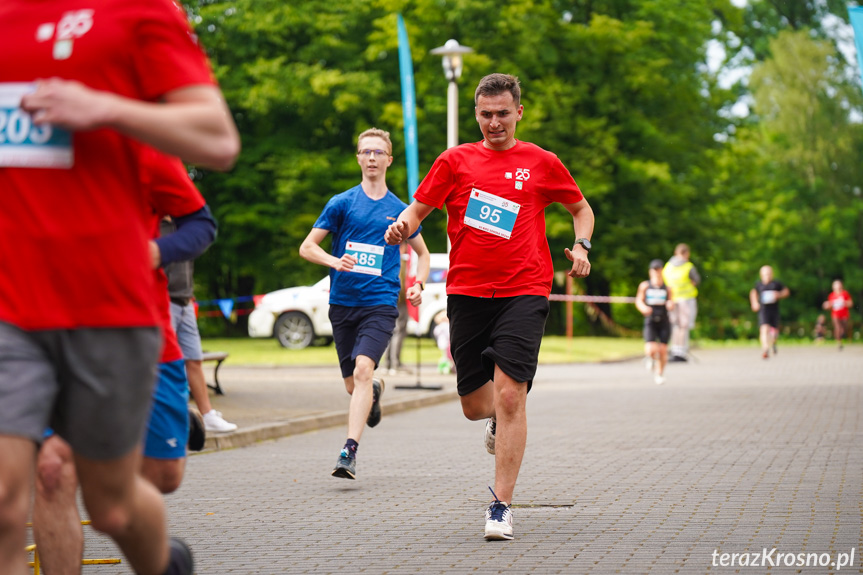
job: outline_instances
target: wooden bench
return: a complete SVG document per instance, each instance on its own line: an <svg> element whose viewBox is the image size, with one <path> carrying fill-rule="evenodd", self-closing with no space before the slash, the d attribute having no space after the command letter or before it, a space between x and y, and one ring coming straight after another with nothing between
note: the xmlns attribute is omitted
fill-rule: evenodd
<svg viewBox="0 0 863 575"><path fill-rule="evenodd" d="M214 384L206 384L209 388L214 390L217 395L224 395L224 392L221 387L218 378L218 371L223 362L228 358L229 352L217 351L212 352L206 351L203 352L202 362L216 362L213 379L214 379Z"/></svg>

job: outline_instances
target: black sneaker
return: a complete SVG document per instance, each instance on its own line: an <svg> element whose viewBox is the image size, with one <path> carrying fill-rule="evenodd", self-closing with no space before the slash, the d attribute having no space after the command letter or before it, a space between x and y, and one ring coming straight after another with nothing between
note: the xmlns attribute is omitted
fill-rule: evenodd
<svg viewBox="0 0 863 575"><path fill-rule="evenodd" d="M355 457L350 457L346 449L343 449L340 454L335 467L332 473L332 476L354 480L356 477L356 461Z"/></svg>
<svg viewBox="0 0 863 575"><path fill-rule="evenodd" d="M379 378L374 378L372 383L373 385L373 402L367 421L367 425L370 427L375 427L380 422L382 414L380 404L380 400L385 388L384 380Z"/></svg>
<svg viewBox="0 0 863 575"><path fill-rule="evenodd" d="M191 550L187 544L182 540L173 536L169 541L170 553L169 563L164 575L193 575L194 569L194 562Z"/></svg>
<svg viewBox="0 0 863 575"><path fill-rule="evenodd" d="M205 444L206 436L206 432L203 420L197 411L190 408L188 411L189 419L189 430L187 444L187 448L192 451L201 451Z"/></svg>

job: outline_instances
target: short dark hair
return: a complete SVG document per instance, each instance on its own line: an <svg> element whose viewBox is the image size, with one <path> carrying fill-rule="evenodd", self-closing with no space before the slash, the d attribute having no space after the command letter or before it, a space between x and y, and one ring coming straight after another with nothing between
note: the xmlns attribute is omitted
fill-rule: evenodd
<svg viewBox="0 0 863 575"><path fill-rule="evenodd" d="M521 92L518 77L500 73L493 73L482 78L479 83L475 92L475 106L479 96L496 96L506 92L511 93L516 106L520 105L520 100Z"/></svg>

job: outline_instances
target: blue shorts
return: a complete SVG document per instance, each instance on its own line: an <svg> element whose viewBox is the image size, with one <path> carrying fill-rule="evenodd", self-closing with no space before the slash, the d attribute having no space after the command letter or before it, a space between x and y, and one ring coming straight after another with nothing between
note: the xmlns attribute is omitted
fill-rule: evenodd
<svg viewBox="0 0 863 575"><path fill-rule="evenodd" d="M180 359L170 362L160 363L157 383L153 396L153 402L144 442L144 456L157 459L177 459L185 457L188 438L189 415L188 410L189 392L184 360Z"/></svg>
<svg viewBox="0 0 863 575"><path fill-rule="evenodd" d="M329 305L329 316L333 329L333 334L342 376L346 378L353 375L357 356L364 355L374 360L376 369L392 335L398 315L398 309L394 306L383 305L364 307L352 307L337 305Z"/></svg>
<svg viewBox="0 0 863 575"><path fill-rule="evenodd" d="M194 304L190 303L184 306L171 302L170 307L172 322L172 326L176 334L178 342L183 354L184 360L191 360L200 361L203 357L200 334L198 328Z"/></svg>

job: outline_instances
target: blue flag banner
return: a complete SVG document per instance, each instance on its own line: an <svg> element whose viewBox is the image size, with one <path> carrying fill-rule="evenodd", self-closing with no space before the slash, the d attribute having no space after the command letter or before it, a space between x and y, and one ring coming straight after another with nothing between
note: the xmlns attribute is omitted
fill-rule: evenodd
<svg viewBox="0 0 863 575"><path fill-rule="evenodd" d="M223 314L226 319L230 319L231 314L233 310L234 304L233 299L218 299L217 302L219 307Z"/></svg>
<svg viewBox="0 0 863 575"><path fill-rule="evenodd" d="M418 152L414 74L408 37L403 18L400 13L397 18L398 22L398 36L399 62L403 111L406 162L407 166L408 194L408 204L413 200L413 195L418 186L419 181L418 174Z"/></svg>
<svg viewBox="0 0 863 575"><path fill-rule="evenodd" d="M863 80L863 7L848 7L850 22L854 31L855 43L857 54L858 66L861 72L861 80Z"/></svg>

